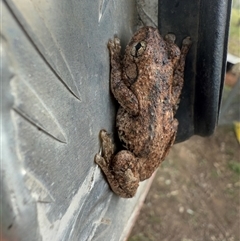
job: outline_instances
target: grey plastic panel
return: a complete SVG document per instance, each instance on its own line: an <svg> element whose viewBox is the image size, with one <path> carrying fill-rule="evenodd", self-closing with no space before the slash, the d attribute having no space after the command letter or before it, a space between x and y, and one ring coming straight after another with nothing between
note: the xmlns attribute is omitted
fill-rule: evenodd
<svg viewBox="0 0 240 241"><path fill-rule="evenodd" d="M104 128L113 133L116 104L109 90L109 56L107 48L107 41L117 33L125 46L134 31L136 16L134 2L129 0L119 1L101 0L97 1L29 0L7 0L1 3L3 15L1 33L2 52L1 79L2 88L1 93L2 131L1 199L2 207L1 213L3 240L82 240L124 240L144 191L148 184L147 182L142 183L136 197L129 200L119 198L110 191L108 185L99 169L94 162L94 156L99 150L99 144L98 134L100 129Z"/></svg>

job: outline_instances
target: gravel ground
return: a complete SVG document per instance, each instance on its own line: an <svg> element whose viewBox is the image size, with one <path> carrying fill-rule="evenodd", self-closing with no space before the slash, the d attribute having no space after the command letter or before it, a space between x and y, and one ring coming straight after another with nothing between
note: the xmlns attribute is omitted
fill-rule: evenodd
<svg viewBox="0 0 240 241"><path fill-rule="evenodd" d="M159 169L131 234L128 240L131 241L220 241L240 241L240 235L240 154L239 144L236 139L232 126L219 127L213 136L206 138L202 138L198 136L194 136L186 142L174 145L169 155Z"/></svg>

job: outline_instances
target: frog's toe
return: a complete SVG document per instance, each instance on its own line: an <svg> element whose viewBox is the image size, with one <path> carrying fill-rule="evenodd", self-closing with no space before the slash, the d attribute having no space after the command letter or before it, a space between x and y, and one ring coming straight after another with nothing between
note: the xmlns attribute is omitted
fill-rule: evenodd
<svg viewBox="0 0 240 241"><path fill-rule="evenodd" d="M170 43L174 43L176 39L176 36L173 34L169 34L171 33L167 34L165 37L165 40Z"/></svg>
<svg viewBox="0 0 240 241"><path fill-rule="evenodd" d="M94 159L96 164L97 164L102 168L106 167L107 165L106 161L105 160L100 154L96 154Z"/></svg>
<svg viewBox="0 0 240 241"><path fill-rule="evenodd" d="M109 138L107 131L104 129L100 130L100 133L99 134L101 139L103 140L107 138Z"/></svg>
<svg viewBox="0 0 240 241"><path fill-rule="evenodd" d="M111 38L108 43L108 47L111 52L120 52L121 47L120 44L120 39L116 37L114 37L113 41Z"/></svg>
<svg viewBox="0 0 240 241"><path fill-rule="evenodd" d="M111 51L114 47L114 42L111 38L108 42L108 47Z"/></svg>
<svg viewBox="0 0 240 241"><path fill-rule="evenodd" d="M103 129L102 131L101 129L99 136L100 134L100 138L102 142L102 148L104 150L102 150L104 154L106 147L108 150L108 148L112 149L113 147L114 149L112 140L110 136L107 132L107 131Z"/></svg>
<svg viewBox="0 0 240 241"><path fill-rule="evenodd" d="M116 47L119 46L120 46L120 39L119 38L115 36L114 39L114 43Z"/></svg>
<svg viewBox="0 0 240 241"><path fill-rule="evenodd" d="M185 45L190 46L192 43L192 41L190 37L189 36L184 39L182 44Z"/></svg>

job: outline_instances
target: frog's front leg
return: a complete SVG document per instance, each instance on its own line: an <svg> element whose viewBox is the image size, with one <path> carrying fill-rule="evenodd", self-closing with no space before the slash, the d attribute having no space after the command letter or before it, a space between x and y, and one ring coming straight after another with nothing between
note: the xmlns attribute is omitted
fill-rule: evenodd
<svg viewBox="0 0 240 241"><path fill-rule="evenodd" d="M184 81L184 73L186 57L189 50L191 46L192 41L191 41L190 37L188 37L183 40L180 56L179 60L176 64L174 72L173 80L172 93L172 101L174 109L174 112L176 112L180 99L180 97L179 99L181 93Z"/></svg>
<svg viewBox="0 0 240 241"><path fill-rule="evenodd" d="M122 80L122 71L121 56L120 49L121 51L120 41L119 39L115 37L114 39L109 41L108 43L108 47L110 52L111 72L111 90L114 96L122 107L129 113L133 115L137 115L139 111L139 107L137 98L136 97L132 91L126 86Z"/></svg>
<svg viewBox="0 0 240 241"><path fill-rule="evenodd" d="M100 130L100 136L102 143L102 155L96 153L95 161L100 167L104 173L112 190L118 195L124 198L130 198L134 196L139 185L139 170L137 158L130 152L125 150L118 152L115 156L113 155L114 147L111 139L105 130Z"/></svg>

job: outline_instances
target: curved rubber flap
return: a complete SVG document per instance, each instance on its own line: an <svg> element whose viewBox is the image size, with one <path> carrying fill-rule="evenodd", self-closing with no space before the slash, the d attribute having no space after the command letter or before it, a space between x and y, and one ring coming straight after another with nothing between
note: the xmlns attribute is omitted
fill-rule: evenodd
<svg viewBox="0 0 240 241"><path fill-rule="evenodd" d="M159 0L159 22L158 24L161 35L165 35L170 32L176 35L176 42L179 47L183 39L187 36L191 37L193 44L187 57L185 71L185 80L181 98L181 102L176 117L179 121L179 127L176 142L184 141L193 135L209 136L213 133L218 121L226 64L226 58L228 38L229 24L231 8L231 0L195 0L191 1L185 0L172 1L164 0Z"/></svg>

